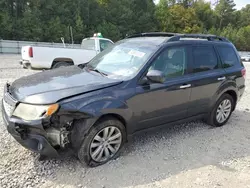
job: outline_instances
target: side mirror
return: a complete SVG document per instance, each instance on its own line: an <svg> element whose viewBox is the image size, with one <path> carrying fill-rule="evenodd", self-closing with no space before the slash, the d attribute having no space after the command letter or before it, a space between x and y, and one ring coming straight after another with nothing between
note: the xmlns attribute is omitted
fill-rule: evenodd
<svg viewBox="0 0 250 188"><path fill-rule="evenodd" d="M148 80L149 80L156 83L163 83L164 81L164 77L163 72L156 70L149 70L146 76Z"/></svg>

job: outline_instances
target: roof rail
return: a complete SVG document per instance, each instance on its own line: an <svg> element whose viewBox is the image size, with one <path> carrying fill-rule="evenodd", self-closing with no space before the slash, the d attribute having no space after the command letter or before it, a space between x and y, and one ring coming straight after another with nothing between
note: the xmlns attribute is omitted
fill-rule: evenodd
<svg viewBox="0 0 250 188"><path fill-rule="evenodd" d="M220 41L229 42L229 40L223 37L218 36L209 34L183 34L177 33L159 32L149 32L147 33L141 33L128 36L125 38L129 38L146 37L172 37L165 41L167 42L171 42L178 41L182 38L192 38L203 39L207 39L209 41L214 41L218 40Z"/></svg>
<svg viewBox="0 0 250 188"><path fill-rule="evenodd" d="M172 37L180 34L176 33L172 33L164 32L149 32L147 33L140 33L131 35L126 37L126 38L130 38L145 37Z"/></svg>
<svg viewBox="0 0 250 188"><path fill-rule="evenodd" d="M178 41L182 38L192 38L203 39L207 39L209 41L214 41L218 40L220 41L229 42L229 40L223 37L218 36L214 35L206 34L181 34L174 36L167 40L167 42L171 42Z"/></svg>

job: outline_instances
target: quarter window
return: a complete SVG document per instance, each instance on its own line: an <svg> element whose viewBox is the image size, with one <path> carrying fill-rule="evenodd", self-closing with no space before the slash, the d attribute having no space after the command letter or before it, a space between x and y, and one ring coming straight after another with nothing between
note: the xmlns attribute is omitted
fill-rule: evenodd
<svg viewBox="0 0 250 188"><path fill-rule="evenodd" d="M215 52L212 46L195 46L197 47L193 47L193 59L194 57L193 70L195 72L200 72L207 71L215 69L219 68L218 67L218 60Z"/></svg>
<svg viewBox="0 0 250 188"><path fill-rule="evenodd" d="M226 68L234 66L239 61L237 57L233 48L232 47L224 46L217 46L218 51L220 56L222 60L223 66L223 68Z"/></svg>
<svg viewBox="0 0 250 188"><path fill-rule="evenodd" d="M150 70L157 70L162 71L166 79L172 78L184 75L186 70L187 65L186 60L186 48L184 47L173 47L175 48L170 48L163 51L154 61L149 69Z"/></svg>

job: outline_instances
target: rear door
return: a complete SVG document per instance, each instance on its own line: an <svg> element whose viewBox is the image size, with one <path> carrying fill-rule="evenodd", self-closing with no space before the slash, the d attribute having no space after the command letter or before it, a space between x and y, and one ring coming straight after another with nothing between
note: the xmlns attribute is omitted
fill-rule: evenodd
<svg viewBox="0 0 250 188"><path fill-rule="evenodd" d="M226 73L227 82L231 82L231 85L235 86L235 82L237 87L234 89L238 90L238 99L241 97L245 89L245 80L244 75L245 77L245 71L246 71L242 62L241 61L240 57L235 48L233 45L225 44L218 44L217 43L216 48L218 52L222 63L222 67L223 67Z"/></svg>
<svg viewBox="0 0 250 188"><path fill-rule="evenodd" d="M191 92L190 104L188 110L188 116L193 116L208 112L210 109L213 99L217 92L219 87L222 85L226 78L225 76L225 72L222 68L217 54L213 45L211 44L202 44L198 45L192 45L192 73L190 78L192 87Z"/></svg>

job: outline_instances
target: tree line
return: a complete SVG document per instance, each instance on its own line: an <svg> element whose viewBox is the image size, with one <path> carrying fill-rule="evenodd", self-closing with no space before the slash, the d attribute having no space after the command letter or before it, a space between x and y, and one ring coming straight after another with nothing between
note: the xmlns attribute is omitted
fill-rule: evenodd
<svg viewBox="0 0 250 188"><path fill-rule="evenodd" d="M185 33L207 33L214 34L226 37L230 40L237 46L238 50L250 51L250 4L240 10L236 10L234 0L221 0L215 5L203 0L160 0L157 4L152 0L0 0L0 39L39 41L54 42L60 42L60 38L64 37L66 42L71 42L69 26L73 27L74 43L80 43L83 38L91 36L97 32L101 32L105 38L109 38L115 41L123 38L127 35L143 32L158 31Z"/></svg>

